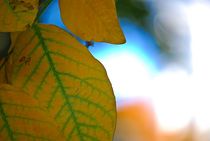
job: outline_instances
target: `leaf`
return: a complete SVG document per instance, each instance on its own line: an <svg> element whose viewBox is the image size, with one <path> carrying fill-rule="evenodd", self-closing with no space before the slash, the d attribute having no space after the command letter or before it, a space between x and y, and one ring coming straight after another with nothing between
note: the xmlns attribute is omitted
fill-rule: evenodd
<svg viewBox="0 0 210 141"><path fill-rule="evenodd" d="M30 26L31 26L35 18L38 11L38 0L0 0L0 32L7 32L22 31L26 29Z"/></svg>
<svg viewBox="0 0 210 141"><path fill-rule="evenodd" d="M16 86L22 88L33 96L38 99L41 104L46 107L60 126L60 131L65 134L66 140L77 141L99 141L101 140L112 141L113 134L115 127L116 116L115 101L111 85L104 68L89 52L86 47L82 45L74 38L71 35L57 27L52 25L34 25L33 29L28 30L19 35L15 44L13 58L14 63L11 83Z"/></svg>
<svg viewBox="0 0 210 141"><path fill-rule="evenodd" d="M64 139L58 131L55 122L50 118L46 111L40 108L38 102L33 98L23 91L12 86L11 85L1 84L0 87L0 140L3 141L24 141L35 140L60 141L64 141Z"/></svg>
<svg viewBox="0 0 210 141"><path fill-rule="evenodd" d="M60 9L61 13L62 20L69 30L71 30L74 34L87 41L106 42L116 44L125 43L125 38L119 25L116 12L115 4L115 0L59 0Z"/></svg>

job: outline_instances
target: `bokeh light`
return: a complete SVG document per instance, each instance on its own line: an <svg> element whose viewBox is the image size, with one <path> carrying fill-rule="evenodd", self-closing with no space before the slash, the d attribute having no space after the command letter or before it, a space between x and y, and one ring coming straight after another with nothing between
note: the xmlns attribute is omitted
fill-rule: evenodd
<svg viewBox="0 0 210 141"><path fill-rule="evenodd" d="M130 22L125 20L121 20L121 24L127 41L124 45L118 45L120 46L106 44L102 43L97 43L93 46L88 49L93 53L93 55L103 63L108 73L108 75L112 83L115 94L119 103L116 104L120 104L123 99L127 100L136 98L151 98L148 94L148 90L150 86L149 81L157 72L159 67L159 50L157 46L151 36L142 29L138 27Z"/></svg>

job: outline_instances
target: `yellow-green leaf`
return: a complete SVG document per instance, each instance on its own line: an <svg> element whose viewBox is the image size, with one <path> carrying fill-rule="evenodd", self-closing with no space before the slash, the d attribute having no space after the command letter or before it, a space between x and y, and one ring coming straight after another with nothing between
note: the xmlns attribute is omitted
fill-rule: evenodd
<svg viewBox="0 0 210 141"><path fill-rule="evenodd" d="M54 121L52 117L51 119L45 110L40 108L38 102L32 97L23 91L12 86L4 84L1 84L0 87L0 140L3 141L30 141L35 140L39 141L43 140L50 141L64 141L64 137L60 134Z"/></svg>
<svg viewBox="0 0 210 141"><path fill-rule="evenodd" d="M117 44L123 43L125 42L125 38L119 25L116 12L115 4L115 0L59 0L59 3L61 12L61 16L64 23L70 31L84 40L88 41L105 42Z"/></svg>
<svg viewBox="0 0 210 141"><path fill-rule="evenodd" d="M39 0L0 0L0 32L8 32L21 31L27 29L33 22L35 18L38 11L38 4Z"/></svg>
<svg viewBox="0 0 210 141"><path fill-rule="evenodd" d="M36 25L31 29L27 30L18 36L14 49L13 59L14 63L13 67L12 80L13 85L20 87L31 94L38 99L41 104L46 107L60 126L60 130L65 136L67 140L76 141L112 141L113 134L115 127L116 114L115 105L115 101L111 85L104 68L89 52L86 47L82 45L68 33L57 27L52 25Z"/></svg>

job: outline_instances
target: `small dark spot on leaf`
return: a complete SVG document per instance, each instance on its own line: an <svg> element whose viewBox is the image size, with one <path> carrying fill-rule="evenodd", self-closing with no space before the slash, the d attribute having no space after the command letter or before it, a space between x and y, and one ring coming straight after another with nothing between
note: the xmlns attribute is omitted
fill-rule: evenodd
<svg viewBox="0 0 210 141"><path fill-rule="evenodd" d="M31 27L30 24L28 24L24 26L26 27L24 28L29 29Z"/></svg>
<svg viewBox="0 0 210 141"><path fill-rule="evenodd" d="M20 63L24 62L24 61L26 57L24 56L20 58L19 61Z"/></svg>
<svg viewBox="0 0 210 141"><path fill-rule="evenodd" d="M29 65L31 61L31 57L22 56L19 60L20 63L24 63L25 65Z"/></svg>
<svg viewBox="0 0 210 141"><path fill-rule="evenodd" d="M26 2L23 0L10 0L9 3L12 9L14 10L19 9L19 12L27 12L29 10L34 10L35 8L30 2Z"/></svg>

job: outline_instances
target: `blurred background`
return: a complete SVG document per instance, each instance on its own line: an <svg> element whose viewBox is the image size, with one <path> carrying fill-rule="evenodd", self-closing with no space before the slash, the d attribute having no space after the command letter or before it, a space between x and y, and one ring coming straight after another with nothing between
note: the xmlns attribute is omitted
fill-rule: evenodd
<svg viewBox="0 0 210 141"><path fill-rule="evenodd" d="M118 118L117 126L114 141L210 141L210 96L210 23L210 0L205 0L117 0L116 5L120 23L127 40L126 44L120 45L113 45L105 43L95 43L89 47L90 52L99 60L104 64L113 87L117 102ZM46 23L52 23L66 29L61 20L57 0L55 0L50 5L42 16L39 22Z"/></svg>

